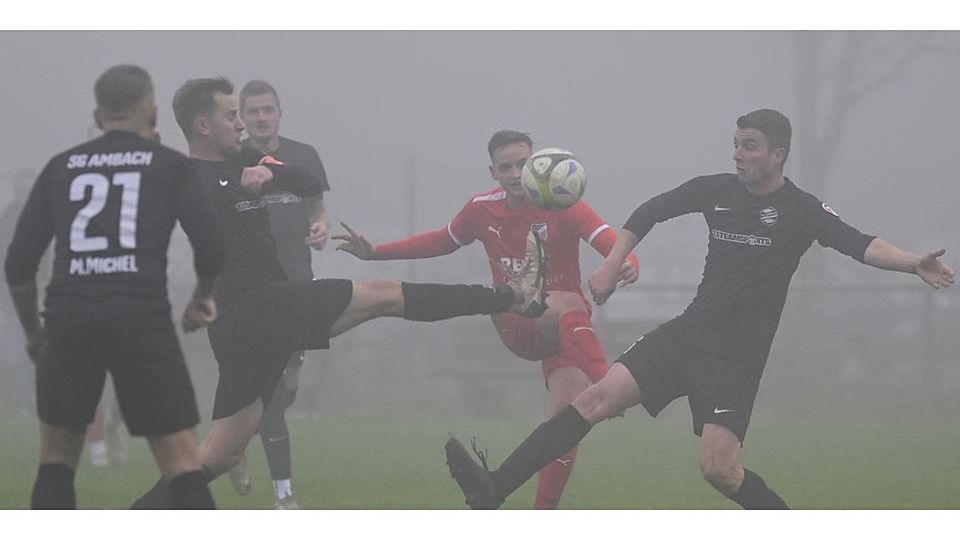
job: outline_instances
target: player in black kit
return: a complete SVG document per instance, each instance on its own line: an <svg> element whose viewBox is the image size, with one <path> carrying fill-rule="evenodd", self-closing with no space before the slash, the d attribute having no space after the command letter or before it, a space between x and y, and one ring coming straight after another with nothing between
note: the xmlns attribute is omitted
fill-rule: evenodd
<svg viewBox="0 0 960 540"><path fill-rule="evenodd" d="M939 261L945 249L918 256L904 251L879 238L865 235L843 222L832 209L785 178L781 172L790 149L791 129L788 118L776 111L762 108L739 118L734 138L734 157L737 173L697 177L644 203L632 213L609 256L588 280L595 301L602 305L615 289L617 271L629 253L655 224L687 213L703 213L709 230L708 254L698 294L683 314L641 337L623 353L604 378L581 393L571 405L540 426L494 471L487 470L486 458L479 452L483 466L477 464L458 441L451 437L446 446L448 465L472 508L495 508L537 471L581 441L594 424L640 402L653 417L675 398L687 395L696 434L701 436L700 469L707 483L746 509L787 509L785 502L755 473L741 466L739 456L761 377L785 301L788 286L802 256L815 240L872 267L917 274L924 282L937 289L953 284L954 271Z"/></svg>
<svg viewBox="0 0 960 540"><path fill-rule="evenodd" d="M489 314L511 310L536 317L545 310L543 255L539 240L532 232L528 237L526 263L507 286L495 289L479 285L417 284L383 280L362 282L339 279L288 282L277 256L262 195L279 189L305 198L319 193L323 186L308 170L282 162L241 145L240 136L244 130L232 84L225 78L187 80L175 94L173 106L176 118L189 143L190 155L225 236L226 266L215 293L220 315L208 332L220 371L213 411L213 424L200 446L200 457L209 480L235 467L259 424L264 404L268 403L292 351L328 348L329 339L373 318L389 316L418 321L435 321L464 315ZM133 508L168 508L170 504L168 485L162 478Z"/></svg>
<svg viewBox="0 0 960 540"><path fill-rule="evenodd" d="M193 246L197 288L184 313L181 324L186 332L198 329L216 318L212 285L224 262L224 250L208 200L187 157L153 141L157 115L152 82L147 72L137 66L123 65L110 68L95 82L95 118L104 135L53 157L35 182L20 218L5 263L6 276L27 340L28 353L35 362L41 437L40 464L32 495L31 508L75 508L74 476L83 447L85 427L91 423L109 370L124 420L131 434L147 437L158 465L170 485L175 508L213 508L213 501L204 480L193 430L199 419L193 389L171 319L166 284L167 249L174 224L179 221ZM35 277L40 259L52 239L56 239L52 278L46 292L43 326L38 315Z"/></svg>
<svg viewBox="0 0 960 540"><path fill-rule="evenodd" d="M328 240L323 194L330 189L326 173L319 155L314 147L279 135L282 110L276 89L268 82L261 80L251 80L239 92L239 111L249 137L244 141L244 145L284 162L308 169L321 185L321 193L304 199L288 192L276 192L265 195L271 231L281 264L289 281L308 281L314 278L311 265L311 249L322 250ZM290 357L276 391L264 410L258 430L272 479L277 509L299 509L292 490L291 439L284 413L295 400L299 384L299 377L304 358L304 351L295 351ZM230 473L231 482L237 492L244 495L250 492L253 483L244 458Z"/></svg>

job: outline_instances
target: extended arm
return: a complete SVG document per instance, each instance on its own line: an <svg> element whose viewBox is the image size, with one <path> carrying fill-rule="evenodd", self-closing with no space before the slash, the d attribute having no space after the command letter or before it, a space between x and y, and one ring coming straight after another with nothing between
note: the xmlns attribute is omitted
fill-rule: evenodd
<svg viewBox="0 0 960 540"><path fill-rule="evenodd" d="M450 236L446 228L416 235L397 241L374 246L363 236L344 223L340 223L349 233L345 235L334 235L331 239L344 241L335 248L350 253L363 260L385 260L430 258L445 255L451 253L460 247Z"/></svg>
<svg viewBox="0 0 960 540"><path fill-rule="evenodd" d="M306 199L305 202L310 209L309 228L309 235L305 238L305 243L317 251L322 250L325 246L328 240L328 227L324 204L323 192L319 195Z"/></svg>
<svg viewBox="0 0 960 540"><path fill-rule="evenodd" d="M625 261L620 265L617 277L617 281L621 287L636 281L638 277L639 266L639 262L635 254L629 252ZM616 233L610 228L605 225L606 228L597 235L590 244L598 253L605 257L609 256L614 248L617 237Z"/></svg>
<svg viewBox="0 0 960 540"><path fill-rule="evenodd" d="M916 274L926 283L936 289L943 287L949 287L954 281L954 270L943 263L938 258L945 254L945 248L929 252L922 256L905 251L894 245L880 238L874 238L867 247L863 258L863 262L872 266L883 269Z"/></svg>

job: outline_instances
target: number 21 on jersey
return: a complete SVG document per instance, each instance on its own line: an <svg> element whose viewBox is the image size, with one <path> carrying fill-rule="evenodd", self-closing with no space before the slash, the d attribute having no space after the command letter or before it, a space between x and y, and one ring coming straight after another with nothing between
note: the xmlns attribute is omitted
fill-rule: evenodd
<svg viewBox="0 0 960 540"><path fill-rule="evenodd" d="M78 176L71 182L69 190L69 199L73 202L83 201L87 195L87 188L91 188L90 200L77 214L72 223L70 233L70 250L76 253L102 251L108 249L108 238L104 236L87 236L87 229L91 220L105 209L111 185L111 180L101 173L85 173ZM136 248L136 232L141 173L135 172L119 172L112 175L112 185L122 189L118 236L120 247L129 249Z"/></svg>

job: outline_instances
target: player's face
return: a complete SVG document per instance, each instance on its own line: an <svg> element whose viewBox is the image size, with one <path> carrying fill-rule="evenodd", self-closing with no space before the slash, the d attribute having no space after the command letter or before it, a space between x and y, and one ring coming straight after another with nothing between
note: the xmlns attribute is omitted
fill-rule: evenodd
<svg viewBox="0 0 960 540"><path fill-rule="evenodd" d="M489 168L492 178L498 182L508 195L523 199L526 195L520 181L523 165L532 153L531 147L525 143L519 142L495 149L493 153L493 161Z"/></svg>
<svg viewBox="0 0 960 540"><path fill-rule="evenodd" d="M236 96L224 94L216 94L214 98L216 105L215 110L208 118L212 146L224 156L235 155L241 151L241 135L244 129L244 123L239 119L237 100Z"/></svg>
<svg viewBox="0 0 960 540"><path fill-rule="evenodd" d="M271 139L278 134L282 113L277 104L275 98L271 93L247 97L244 101L244 107L240 115L249 135L254 139L263 140Z"/></svg>
<svg viewBox="0 0 960 540"><path fill-rule="evenodd" d="M784 148L770 149L766 135L758 130L749 128L747 129L736 129L734 137L734 152L733 156L740 181L745 185L749 186L761 184L778 178L781 173L781 165L785 152Z"/></svg>

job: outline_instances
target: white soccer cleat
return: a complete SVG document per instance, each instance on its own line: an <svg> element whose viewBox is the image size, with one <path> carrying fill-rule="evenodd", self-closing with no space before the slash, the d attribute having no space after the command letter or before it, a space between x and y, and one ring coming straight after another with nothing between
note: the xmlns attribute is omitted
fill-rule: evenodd
<svg viewBox="0 0 960 540"><path fill-rule="evenodd" d="M547 258L544 253L541 239L532 230L528 232L526 246L524 264L517 273L511 275L511 279L507 285L515 292L515 301L510 311L532 318L536 318L543 314L547 307L546 301L547 295L545 287L547 270Z"/></svg>

